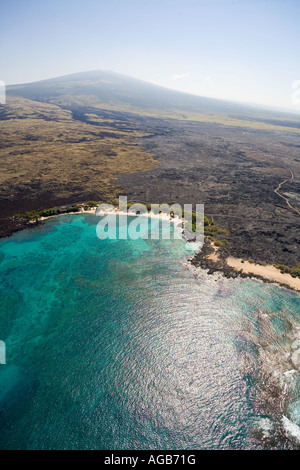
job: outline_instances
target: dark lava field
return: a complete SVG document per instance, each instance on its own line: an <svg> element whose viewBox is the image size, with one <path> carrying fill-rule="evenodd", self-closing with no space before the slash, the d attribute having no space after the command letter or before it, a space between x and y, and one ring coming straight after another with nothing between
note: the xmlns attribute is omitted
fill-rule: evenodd
<svg viewBox="0 0 300 470"><path fill-rule="evenodd" d="M203 203L205 207L205 214L214 220L217 225L228 230L230 244L221 248L224 255L230 254L237 257L275 264L295 265L300 260L299 227L300 216L297 212L300 208L300 135L287 132L224 126L219 124L143 118L139 125L151 135L140 140L144 148L158 159L161 164L150 170L120 177L117 181L131 201L168 203L177 202L182 205L186 203ZM288 199L294 210L289 207L284 199L274 192L280 183L287 179L280 189L280 194Z"/></svg>

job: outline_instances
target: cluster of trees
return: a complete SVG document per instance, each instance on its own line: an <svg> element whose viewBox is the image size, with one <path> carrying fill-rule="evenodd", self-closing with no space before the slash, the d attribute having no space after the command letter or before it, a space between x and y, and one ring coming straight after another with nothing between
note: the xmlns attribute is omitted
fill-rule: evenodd
<svg viewBox="0 0 300 470"><path fill-rule="evenodd" d="M295 278L298 277L300 278L300 263L296 264L298 265L292 267L284 265L276 265L275 267L278 269L280 269L281 273L288 273L293 277Z"/></svg>
<svg viewBox="0 0 300 470"><path fill-rule="evenodd" d="M47 209L40 211L27 211L23 213L16 214L14 218L19 218L29 220L36 220L42 217L48 217L65 213L75 212L79 212L80 208L76 205L72 205L74 206L69 206L64 209L61 208Z"/></svg>
<svg viewBox="0 0 300 470"><path fill-rule="evenodd" d="M98 206L100 203L96 201L89 201L83 205L83 209L85 210L89 210L90 208Z"/></svg>
<svg viewBox="0 0 300 470"><path fill-rule="evenodd" d="M204 217L204 235L212 241L215 245L219 247L222 246L229 244L228 238L224 238L228 236L228 232L226 229L216 226L213 221L209 219L206 217Z"/></svg>
<svg viewBox="0 0 300 470"><path fill-rule="evenodd" d="M40 211L27 211L24 213L15 215L16 218L22 218L28 220L36 220L42 217L47 217L62 214L64 213L79 212L81 207L85 210L89 210L90 208L98 206L101 203L97 201L88 201L87 203L74 205L63 208L53 208ZM204 235L210 239L216 246L222 246L229 243L227 239L228 234L227 230L216 226L214 222L206 216L204 215L203 225L204 223ZM192 221L190 229L194 232L196 231L197 218L196 211L188 214L187 213L185 218ZM127 208L130 208L134 204L138 204L135 202L127 202ZM151 207L151 203L144 204L150 213ZM284 266L279 269L295 269ZM184 210L182 207L182 216L184 219ZM175 203L169 203L170 207ZM300 267L298 267L298 275L300 271ZM283 272L289 272L288 270Z"/></svg>

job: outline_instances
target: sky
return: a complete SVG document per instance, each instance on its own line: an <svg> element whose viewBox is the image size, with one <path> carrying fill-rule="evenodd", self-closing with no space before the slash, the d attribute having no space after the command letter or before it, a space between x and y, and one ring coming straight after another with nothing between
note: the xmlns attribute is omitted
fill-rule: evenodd
<svg viewBox="0 0 300 470"><path fill-rule="evenodd" d="M0 0L0 79L9 84L30 82L83 71L96 70L110 70L180 91L205 96L261 104L293 110L300 113L300 0L72 0Z"/></svg>

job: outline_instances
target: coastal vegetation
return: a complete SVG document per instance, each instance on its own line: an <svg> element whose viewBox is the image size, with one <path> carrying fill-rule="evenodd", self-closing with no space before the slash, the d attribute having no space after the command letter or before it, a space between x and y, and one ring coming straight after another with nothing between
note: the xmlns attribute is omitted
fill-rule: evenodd
<svg viewBox="0 0 300 470"><path fill-rule="evenodd" d="M300 278L300 263L296 264L298 265L292 266L288 266L280 264L281 265L276 265L275 267L280 270L283 275L283 273L287 273L289 274L293 277L296 278L296 277Z"/></svg>
<svg viewBox="0 0 300 470"><path fill-rule="evenodd" d="M37 220L43 217L45 217L44 218L62 214L65 213L73 213L80 212L80 208L84 206L84 210L88 210L91 206L86 205L82 206L81 204L73 204L75 205L65 207L48 209L43 210L39 211L27 211L23 213L19 213L14 215L14 217L18 219L33 220Z"/></svg>
<svg viewBox="0 0 300 470"><path fill-rule="evenodd" d="M205 216L204 225L204 234L209 240L213 242L215 246L220 247L226 245L230 244L229 243L228 239L225 237L228 237L228 231L224 228L219 227L211 220L206 217Z"/></svg>
<svg viewBox="0 0 300 470"><path fill-rule="evenodd" d="M39 219L53 216L68 213L75 213L80 212L83 208L83 211L87 211L92 208L97 206L102 203L98 201L90 201L80 204L74 204L70 206L46 209L39 211L27 211L23 213L14 214L15 219L23 219L28 221L33 220L37 221ZM216 226L213 220L204 215L203 219L204 231L204 235L218 247L228 244L230 242L222 237L229 235L226 229ZM196 212L188 213L182 209L181 215L192 222L187 222L189 230L196 232L197 228L197 216ZM137 209L137 213L139 213L138 209L139 203L141 208L145 207L149 213L153 207L153 204L149 203L144 204L131 201L132 202L127 202L127 210L135 205ZM170 210L171 217L175 217L174 211ZM110 204L116 206L115 201L109 201ZM172 206L171 202L168 206ZM159 208L163 210L163 207Z"/></svg>

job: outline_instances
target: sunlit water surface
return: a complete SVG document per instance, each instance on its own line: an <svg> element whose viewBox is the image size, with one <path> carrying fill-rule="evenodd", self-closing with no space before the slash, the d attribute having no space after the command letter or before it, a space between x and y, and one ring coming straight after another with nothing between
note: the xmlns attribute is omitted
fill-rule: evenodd
<svg viewBox="0 0 300 470"><path fill-rule="evenodd" d="M244 332L245 322L255 325L258 309L274 313L282 312L297 324L300 311L299 295L275 286L256 281L208 276L205 272L192 270L187 260L189 255L182 240L101 240L96 237L97 218L92 215L74 215L49 219L43 227L21 232L0 243L0 339L6 342L7 365L0 365L0 447L18 449L234 449L260 448L264 445L257 436L260 420L266 415L254 408L255 384L244 371L241 358L243 350L248 347ZM300 421L299 408L294 403L293 416Z"/></svg>

